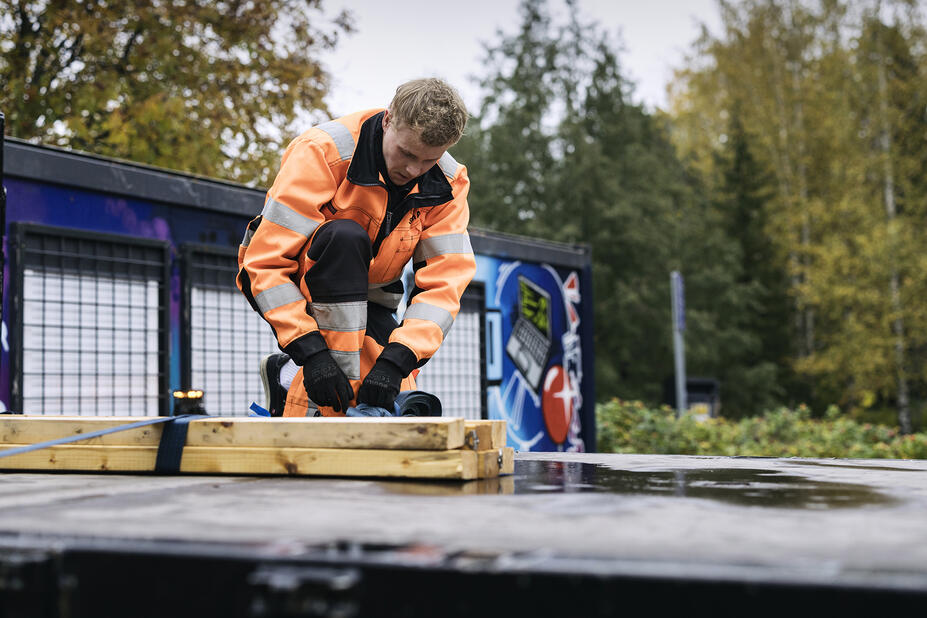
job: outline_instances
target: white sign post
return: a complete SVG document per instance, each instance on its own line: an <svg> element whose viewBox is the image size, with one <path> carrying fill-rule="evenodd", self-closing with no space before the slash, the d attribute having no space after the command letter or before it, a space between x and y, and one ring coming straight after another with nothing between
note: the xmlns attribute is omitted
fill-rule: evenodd
<svg viewBox="0 0 927 618"><path fill-rule="evenodd" d="M683 332L685 331L685 312L684 281L679 271L671 271L671 295L673 330L675 371L677 418L681 417L688 408L686 382L685 353Z"/></svg>

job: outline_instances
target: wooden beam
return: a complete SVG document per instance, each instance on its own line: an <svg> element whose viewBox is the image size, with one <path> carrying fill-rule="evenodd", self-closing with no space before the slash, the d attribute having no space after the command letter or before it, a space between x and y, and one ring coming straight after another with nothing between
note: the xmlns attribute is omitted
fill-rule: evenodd
<svg viewBox="0 0 927 618"><path fill-rule="evenodd" d="M479 478L493 478L502 475L510 475L514 473L514 449L505 446L505 448L481 451L477 452L478 457L477 472Z"/></svg>
<svg viewBox="0 0 927 618"><path fill-rule="evenodd" d="M32 444L80 434L84 434L141 421L155 417L104 417L0 415L0 444ZM162 433L163 425L151 425L124 431L80 442L79 444L141 445L158 445Z"/></svg>
<svg viewBox="0 0 927 618"><path fill-rule="evenodd" d="M448 450L460 448L464 445L464 420L457 418L405 417L397 418L267 418L245 417L206 417L189 422L186 446L224 446L431 450ZM86 417L1 415L0 420L0 444L31 444L83 433L88 433L140 421L146 417ZM152 425L141 428L123 431L77 443L87 445L155 446L159 443L163 425Z"/></svg>
<svg viewBox="0 0 927 618"><path fill-rule="evenodd" d="M492 438L493 448L505 448L507 443L507 425L505 420L493 420L490 421L492 428Z"/></svg>
<svg viewBox="0 0 927 618"><path fill-rule="evenodd" d="M180 468L181 473L228 474L265 474L307 476L393 477L467 480L478 478L478 453L464 449L438 451L359 449L273 448L188 446L184 450ZM154 469L158 448L154 446L61 445L0 459L0 469L6 470L147 472ZM0 446L0 451L21 445L7 445Z"/></svg>
<svg viewBox="0 0 927 618"><path fill-rule="evenodd" d="M465 434L465 447L475 451L493 449L492 432L492 427L486 422L466 420L464 428Z"/></svg>
<svg viewBox="0 0 927 618"><path fill-rule="evenodd" d="M502 448L506 446L507 437L506 432L506 421L502 420L467 420L465 423L465 432L476 432L479 439L479 448L476 450L495 449Z"/></svg>
<svg viewBox="0 0 927 618"><path fill-rule="evenodd" d="M317 418L226 418L192 422L189 427L187 444L191 446L218 446L289 447L354 449L419 450L449 450L461 448L464 443L464 424L462 419L412 417L390 418Z"/></svg>
<svg viewBox="0 0 927 618"><path fill-rule="evenodd" d="M499 472L500 475L514 475L514 459L515 449L511 447L502 447L503 455L503 463Z"/></svg>

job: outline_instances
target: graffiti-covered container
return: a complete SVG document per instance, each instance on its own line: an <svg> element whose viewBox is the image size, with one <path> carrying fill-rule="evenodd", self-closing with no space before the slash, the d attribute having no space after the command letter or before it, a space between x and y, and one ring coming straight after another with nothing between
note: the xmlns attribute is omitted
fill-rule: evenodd
<svg viewBox="0 0 927 618"><path fill-rule="evenodd" d="M592 382L591 301L589 254L587 248L488 233L472 230L471 234L478 257L478 276L486 281L490 359L496 358L495 373L487 388L489 417L507 420L509 445L521 451L585 451L594 449L594 391Z"/></svg>

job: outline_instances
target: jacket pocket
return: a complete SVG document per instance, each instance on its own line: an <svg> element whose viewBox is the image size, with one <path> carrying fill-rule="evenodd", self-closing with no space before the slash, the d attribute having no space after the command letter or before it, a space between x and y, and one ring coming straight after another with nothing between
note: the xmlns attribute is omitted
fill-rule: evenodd
<svg viewBox="0 0 927 618"><path fill-rule="evenodd" d="M374 238L377 231L377 227L375 219L362 208L358 206L347 206L339 204L336 200L332 200L323 205L320 210L326 220L351 220L357 223L366 230L370 238Z"/></svg>
<svg viewBox="0 0 927 618"><path fill-rule="evenodd" d="M391 278L398 277L406 264L410 259L417 245L422 232L421 225L403 223L396 227L386 240L393 242L385 242L380 252L383 258L390 258L386 273ZM384 251L388 252L385 256Z"/></svg>

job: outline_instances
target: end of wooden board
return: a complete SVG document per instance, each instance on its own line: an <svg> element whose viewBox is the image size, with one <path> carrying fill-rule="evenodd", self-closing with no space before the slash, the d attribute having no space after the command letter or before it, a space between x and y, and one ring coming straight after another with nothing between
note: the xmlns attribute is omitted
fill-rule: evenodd
<svg viewBox="0 0 927 618"><path fill-rule="evenodd" d="M506 421L502 420L466 420L464 427L468 446L474 450L498 449L506 446L507 436Z"/></svg>
<svg viewBox="0 0 927 618"><path fill-rule="evenodd" d="M514 449L509 447L502 447L504 448L481 451L477 451L478 459L478 470L479 478L491 478L503 475L510 475L514 473Z"/></svg>

